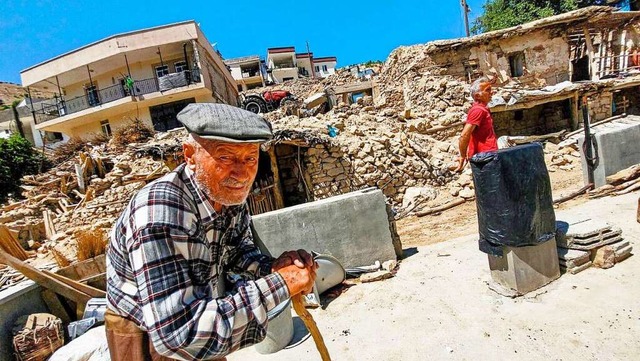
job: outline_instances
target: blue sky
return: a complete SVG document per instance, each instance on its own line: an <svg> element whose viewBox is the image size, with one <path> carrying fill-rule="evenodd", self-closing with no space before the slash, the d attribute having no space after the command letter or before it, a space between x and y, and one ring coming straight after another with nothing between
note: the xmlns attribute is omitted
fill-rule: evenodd
<svg viewBox="0 0 640 361"><path fill-rule="evenodd" d="M0 81L21 83L19 71L63 53L114 34L191 19L198 21L210 42L215 43L225 58L256 54L265 57L267 47L295 46L298 51L305 51L307 40L315 56L338 56L338 67L369 60L384 60L393 49L401 45L410 45L435 40L464 36L463 18L459 0L404 0L335 1L331 0L303 1L280 0L274 1L198 1L133 1L105 0L99 1L39 0L0 0ZM480 14L484 0L468 0L472 18Z"/></svg>

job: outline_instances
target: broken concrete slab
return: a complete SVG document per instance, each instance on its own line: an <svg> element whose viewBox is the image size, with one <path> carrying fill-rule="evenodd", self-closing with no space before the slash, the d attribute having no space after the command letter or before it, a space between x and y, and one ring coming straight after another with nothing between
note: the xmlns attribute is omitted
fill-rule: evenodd
<svg viewBox="0 0 640 361"><path fill-rule="evenodd" d="M380 270L382 271L378 271L370 273L366 273L360 276L360 281L364 283L378 281L386 279L393 277L393 275L390 271L384 270Z"/></svg>
<svg viewBox="0 0 640 361"><path fill-rule="evenodd" d="M617 235L612 236L614 237L606 238L598 242L587 245L572 244L564 247L572 248L570 249L583 250L590 251L606 245L613 244L621 241L624 238L619 234Z"/></svg>
<svg viewBox="0 0 640 361"><path fill-rule="evenodd" d="M592 262L590 261L588 261L588 262L576 267L571 268L567 268L562 266L560 268L565 271L571 274L576 274L592 266Z"/></svg>
<svg viewBox="0 0 640 361"><path fill-rule="evenodd" d="M629 244L625 247L620 249L614 250L615 259L615 263L618 263L624 260L632 255L632 248Z"/></svg>
<svg viewBox="0 0 640 361"><path fill-rule="evenodd" d="M277 256L285 251L293 249L303 249L333 256L340 261L345 268L351 268L370 265L376 262L397 259L390 230L384 195L380 189L367 189L261 214L253 217L254 235L262 241L272 255Z"/></svg>
<svg viewBox="0 0 640 361"><path fill-rule="evenodd" d="M579 266L590 261L590 252L563 248L558 247L558 256L560 261L560 265L569 268L571 268Z"/></svg>

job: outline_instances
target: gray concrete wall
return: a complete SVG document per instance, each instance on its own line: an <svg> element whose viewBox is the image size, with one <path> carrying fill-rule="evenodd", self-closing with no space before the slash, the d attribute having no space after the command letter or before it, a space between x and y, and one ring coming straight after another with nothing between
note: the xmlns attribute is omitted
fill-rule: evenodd
<svg viewBox="0 0 640 361"><path fill-rule="evenodd" d="M640 122L630 124L616 123L606 126L598 127L594 132L597 144L599 161L597 166L594 171L594 176L595 188L606 184L606 177L631 166L640 163L640 146L638 146L640 139ZM588 183L587 167L584 154L581 150L581 156L584 182ZM584 142L584 136L577 141L581 149Z"/></svg>
<svg viewBox="0 0 640 361"><path fill-rule="evenodd" d="M304 249L334 256L347 268L370 265L377 260L384 261L396 258L387 215L384 194L377 188L350 193L254 216L253 221L255 234L264 244L272 255L276 257L285 251L295 249Z"/></svg>
<svg viewBox="0 0 640 361"><path fill-rule="evenodd" d="M13 324L20 316L43 312L49 312L40 295L41 288L32 281L27 281L0 292L0 361L14 361L12 338L13 340L12 332Z"/></svg>

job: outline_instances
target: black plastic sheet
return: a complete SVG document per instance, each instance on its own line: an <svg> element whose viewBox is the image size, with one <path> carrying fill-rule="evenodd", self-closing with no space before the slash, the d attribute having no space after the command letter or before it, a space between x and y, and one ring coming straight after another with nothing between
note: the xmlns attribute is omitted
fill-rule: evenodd
<svg viewBox="0 0 640 361"><path fill-rule="evenodd" d="M486 253L502 257L502 246L519 247L536 245L552 239L555 234L555 217L549 175L545 164L542 144L533 143L510 148L502 149L495 152L478 153L470 160L474 181L480 238L479 242L480 250Z"/></svg>

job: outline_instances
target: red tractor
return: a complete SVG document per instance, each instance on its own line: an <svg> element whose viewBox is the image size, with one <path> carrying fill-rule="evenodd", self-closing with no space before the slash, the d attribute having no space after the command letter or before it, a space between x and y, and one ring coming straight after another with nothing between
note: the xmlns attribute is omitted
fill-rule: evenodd
<svg viewBox="0 0 640 361"><path fill-rule="evenodd" d="M241 99L242 108L257 114L258 113L267 113L279 107L285 106L288 102L295 103L296 99L289 91L279 90L269 91L271 90L263 92L262 94L252 94L244 95L243 99Z"/></svg>

